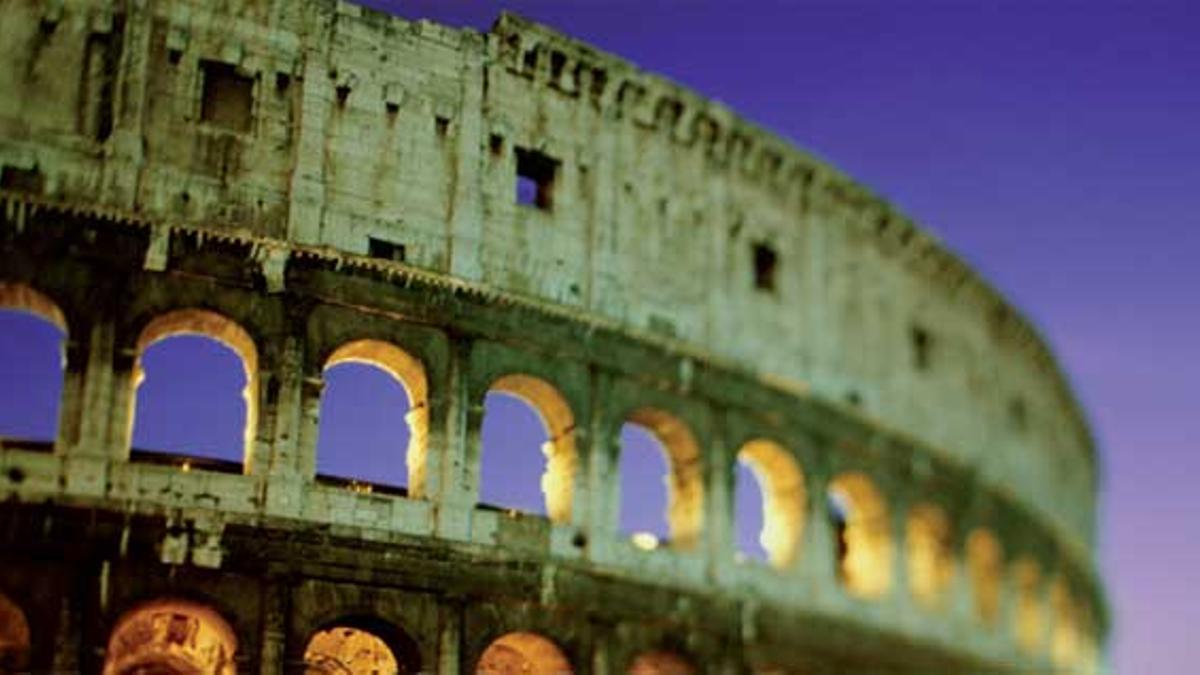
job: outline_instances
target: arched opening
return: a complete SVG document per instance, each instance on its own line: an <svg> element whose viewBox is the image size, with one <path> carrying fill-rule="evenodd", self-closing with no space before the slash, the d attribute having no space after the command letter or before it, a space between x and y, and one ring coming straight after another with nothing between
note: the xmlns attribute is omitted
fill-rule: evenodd
<svg viewBox="0 0 1200 675"><path fill-rule="evenodd" d="M738 453L739 478L737 482L735 518L740 551L747 556L768 560L773 567L784 568L795 559L803 530L806 507L806 498L803 475L793 456L784 448L773 441L758 439L746 443Z"/></svg>
<svg viewBox="0 0 1200 675"><path fill-rule="evenodd" d="M689 429L679 420L666 412L651 408L642 408L631 413L621 431L620 478L620 530L633 537L635 544L647 548L654 548L664 536L673 548L688 550L698 544L703 522L703 479L698 444Z"/></svg>
<svg viewBox="0 0 1200 675"><path fill-rule="evenodd" d="M577 459L574 435L575 422L569 406L554 386L538 378L521 374L510 374L497 379L487 393L481 433L480 503L546 515L552 522L570 522Z"/></svg>
<svg viewBox="0 0 1200 675"><path fill-rule="evenodd" d="M476 673L483 675L559 675L572 673L573 669L566 657L554 643L541 635L525 632L515 632L504 635L492 642L482 654L476 667Z"/></svg>
<svg viewBox="0 0 1200 675"><path fill-rule="evenodd" d="M234 675L236 671L235 660L237 641L232 629L216 611L204 605L180 599L164 599L150 602L130 611L119 619L111 634L105 654L103 675L187 674L192 675Z"/></svg>
<svg viewBox="0 0 1200 675"><path fill-rule="evenodd" d="M1003 556L999 542L991 532L978 528L970 534L967 541L967 560L974 600L975 611L978 618L987 625L994 625L999 617L1000 589L1003 572Z"/></svg>
<svg viewBox="0 0 1200 675"><path fill-rule="evenodd" d="M1016 588L1016 603L1014 619L1014 631L1019 648L1031 655L1038 653L1042 650L1045 632L1045 625L1043 597L1041 590L1041 580L1040 567L1035 560L1026 557L1018 560L1013 564L1013 575Z"/></svg>
<svg viewBox="0 0 1200 675"><path fill-rule="evenodd" d="M371 617L347 617L329 624L313 633L304 650L305 675L398 675L421 672L418 649L414 641L400 629L385 621Z"/></svg>
<svg viewBox="0 0 1200 675"><path fill-rule="evenodd" d="M62 397L65 354L66 323L61 311L49 298L23 284L0 282L0 388L0 396L6 403L0 407L0 440L6 444L23 446L31 450L51 450L57 434L60 401Z"/></svg>
<svg viewBox="0 0 1200 675"><path fill-rule="evenodd" d="M242 328L228 318L207 310L191 309L174 311L152 320L138 338L134 385L135 402L131 406L132 435L135 460L178 463L184 468L236 471L250 466L257 423L258 361L254 342Z"/></svg>
<svg viewBox="0 0 1200 675"><path fill-rule="evenodd" d="M28 667L31 647L31 636L27 620L22 610L4 594L0 593L0 672L16 672L21 671Z"/></svg>
<svg viewBox="0 0 1200 675"><path fill-rule="evenodd" d="M1079 616L1075 601L1065 580L1057 578L1051 586L1050 602L1053 620L1051 638L1051 659L1054 665L1065 669L1074 667L1080 662L1081 646L1081 633Z"/></svg>
<svg viewBox="0 0 1200 675"><path fill-rule="evenodd" d="M345 344L331 354L325 363L317 451L317 473L319 478L367 491L379 488L401 489L414 496L424 495L428 421L428 386L424 369L419 361L392 344L374 340L360 340Z"/></svg>
<svg viewBox="0 0 1200 675"><path fill-rule="evenodd" d="M638 655L631 663L627 672L631 675L691 675L697 671L688 660L671 652L657 651Z"/></svg>
<svg viewBox="0 0 1200 675"><path fill-rule="evenodd" d="M942 509L929 504L919 504L912 508L908 516L906 526L906 546L907 570L912 596L921 605L930 609L943 608L955 573L955 564L950 525Z"/></svg>
<svg viewBox="0 0 1200 675"><path fill-rule="evenodd" d="M893 551L889 525L889 515L885 501L868 477L860 473L847 473L839 476L830 483L828 490L828 505L835 537L837 572L842 585L852 594L860 597L875 598L884 595L891 586Z"/></svg>

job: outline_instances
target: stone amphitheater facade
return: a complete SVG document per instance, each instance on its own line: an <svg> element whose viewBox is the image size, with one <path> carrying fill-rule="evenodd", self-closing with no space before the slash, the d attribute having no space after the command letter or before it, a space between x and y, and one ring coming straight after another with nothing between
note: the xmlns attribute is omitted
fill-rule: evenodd
<svg viewBox="0 0 1200 675"><path fill-rule="evenodd" d="M936 240L851 179L710 100L538 24L505 13L486 34L395 18L336 0L0 0L0 307L36 313L66 332L58 436L46 444L0 439L0 663L12 671L105 673L364 672L666 672L911 673L1101 671L1108 617L1095 557L1096 455L1084 417L1044 340L995 290ZM130 442L141 351L158 340L196 332L236 350L247 370L244 461L234 467L139 455ZM402 381L411 401L406 494L317 481L316 442L324 368L345 361L374 363ZM546 426L545 518L478 505L482 399L488 391L506 391L534 405ZM668 456L671 538L653 547L619 533L618 430L628 421L650 428ZM733 474L739 459L756 469L764 494L766 563L738 560L733 542Z"/></svg>

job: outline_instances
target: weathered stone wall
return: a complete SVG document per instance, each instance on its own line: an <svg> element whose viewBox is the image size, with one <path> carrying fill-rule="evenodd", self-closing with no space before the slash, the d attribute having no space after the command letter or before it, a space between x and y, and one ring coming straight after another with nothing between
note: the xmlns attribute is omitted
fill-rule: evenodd
<svg viewBox="0 0 1200 675"><path fill-rule="evenodd" d="M837 668L839 633L873 635L868 663L967 671L963 663L1022 663L1033 669L1070 661L1040 650L1016 655L1018 633L1101 641L1105 625L1103 595L1093 566L1095 469L1091 439L1066 383L1041 339L995 292L930 237L852 181L714 103L580 43L507 15L487 35L392 18L339 2L0 0L0 235L0 305L43 311L14 300L41 293L68 334L61 419L53 450L0 446L0 494L22 503L53 502L52 515L76 526L87 520L71 508L142 514L156 526L133 561L223 569L268 589L245 607L224 606L267 673L298 650L317 597L358 598L357 585L382 585L374 597L423 592L404 621L441 672L455 672L503 629L546 629L568 645L576 667L607 673L653 646L723 660L731 671L767 664ZM174 311L218 314L253 347L251 416L241 474L131 462L129 434L138 356L146 327ZM398 346L419 363L429 383L421 486L408 497L358 493L314 481L322 371L335 349L364 338ZM477 507L482 399L498 378L518 372L555 387L575 422L569 515L550 522ZM639 551L616 533L618 432L622 423L648 409L667 413L695 435L699 527L692 550ZM795 557L780 569L734 563L731 531L733 468L738 448L761 437L779 443L801 467L807 514ZM838 584L834 526L824 497L838 475L869 475L887 506L885 522L872 525L890 546L890 585L880 598L864 601ZM906 517L927 502L948 514L953 573L945 612L928 613L907 593ZM1032 606L1006 571L996 629L984 630L973 617L974 578L963 552L973 531L995 532L1006 563L1039 569ZM324 532L329 551L284 582L274 575L289 545L260 560L249 543L262 533ZM1019 607L1041 607L1051 579L1080 615L1068 630L1049 622L1013 624ZM39 609L33 619L87 654L104 640ZM415 549L412 575L389 576L390 553L357 559L353 551L372 542ZM517 203L518 173L537 174L547 197L541 205ZM112 531L86 532L85 568L112 552ZM318 573L350 590L314 592L297 579ZM513 588L498 589L480 568L513 569ZM153 583L127 575L110 577L123 593ZM62 556L61 542L49 538L32 558ZM9 533L37 521L22 506ZM29 570L35 563L24 552L6 569ZM102 631L117 609L92 612ZM37 664L52 660L41 630ZM21 595L15 571L0 593ZM216 572L190 581L225 587ZM797 622L818 637L796 643ZM370 608L408 600L359 600ZM611 608L617 591L630 605Z"/></svg>
<svg viewBox="0 0 1200 675"><path fill-rule="evenodd" d="M5 3L4 58L0 63L0 157L10 184L57 200L125 208L162 223L240 231L365 255L371 237L399 247L407 263L618 321L631 331L682 342L699 353L856 408L860 414L925 441L1023 499L1085 548L1093 543L1095 472L1090 439L1065 383L1038 337L994 292L928 236L847 178L694 94L563 36L507 15L486 35L405 21L334 2L125 3L9 0ZM518 204L514 199L518 150L535 150L558 162L549 211ZM754 246L767 245L776 257L773 289L755 288ZM916 332L927 354L916 363Z"/></svg>

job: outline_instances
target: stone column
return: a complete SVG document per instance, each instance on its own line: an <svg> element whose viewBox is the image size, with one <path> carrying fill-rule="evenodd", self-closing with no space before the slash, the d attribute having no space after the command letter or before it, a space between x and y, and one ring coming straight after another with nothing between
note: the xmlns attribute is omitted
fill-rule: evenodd
<svg viewBox="0 0 1200 675"><path fill-rule="evenodd" d="M437 503L435 530L440 537L464 540L470 538L471 515L474 508L478 478L478 456L480 423L482 416L482 405L469 401L468 383L472 344L468 338L458 337L451 344L445 379L440 388L435 382L430 385L431 395L442 400L431 408L431 417L429 425L429 440L430 474L438 477L427 486L430 498Z"/></svg>
<svg viewBox="0 0 1200 675"><path fill-rule="evenodd" d="M612 401L613 380L610 374L603 372L595 372L592 378L592 391L588 421L590 425L591 451L585 474L580 472L579 479L587 482L586 497L589 502L587 507L588 555L591 559L601 562L613 559L616 550L615 545L619 537L620 483L618 460L620 451L619 424L613 417L612 409L616 402Z"/></svg>
<svg viewBox="0 0 1200 675"><path fill-rule="evenodd" d="M733 510L735 472L733 450L727 446L727 415L723 413L710 415L710 438L699 438L706 476L705 523L703 533L703 554L707 557L706 566L709 578L719 581L730 577L734 571L736 548L734 529L736 525Z"/></svg>
<svg viewBox="0 0 1200 675"><path fill-rule="evenodd" d="M267 476L266 511L272 515L299 516L303 507L304 486L313 474L302 471L306 458L301 456L302 450L311 451L315 460L316 419L307 417L306 397L307 383L304 374L304 352L302 327L293 326L285 337L274 372L261 378L263 383L272 382L270 395L262 397L263 405L260 411L260 425L269 442L269 456L265 469ZM320 393L318 388L315 403L319 411ZM305 432L306 421L313 427ZM311 446L306 446L304 441L312 441Z"/></svg>

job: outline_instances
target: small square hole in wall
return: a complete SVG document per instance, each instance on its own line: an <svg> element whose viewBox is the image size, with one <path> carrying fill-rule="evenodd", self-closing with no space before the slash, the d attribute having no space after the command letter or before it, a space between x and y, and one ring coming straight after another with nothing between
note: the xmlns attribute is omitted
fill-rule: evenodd
<svg viewBox="0 0 1200 675"><path fill-rule="evenodd" d="M404 245L372 237L368 237L368 255L372 258L402 262L406 261L406 249Z"/></svg>
<svg viewBox="0 0 1200 675"><path fill-rule="evenodd" d="M752 255L753 259L755 288L762 291L774 292L777 288L777 280L778 256L774 249L768 244L760 242L752 245Z"/></svg>
<svg viewBox="0 0 1200 675"><path fill-rule="evenodd" d="M553 203L553 191L559 164L558 161L540 152L516 147L515 152L517 161L516 200L518 204L529 206L542 210L551 210Z"/></svg>
<svg viewBox="0 0 1200 675"><path fill-rule="evenodd" d="M489 151L493 156L498 157L502 155L503 151L503 137L498 134L491 134L489 137Z"/></svg>
<svg viewBox="0 0 1200 675"><path fill-rule="evenodd" d="M439 138L444 138L449 134L450 122L449 118L440 116L435 117L435 129Z"/></svg>
<svg viewBox="0 0 1200 675"><path fill-rule="evenodd" d="M203 82L201 109L201 121L212 125L239 132L250 132L252 117L254 79L237 72L233 65L212 61L202 60L200 64Z"/></svg>

